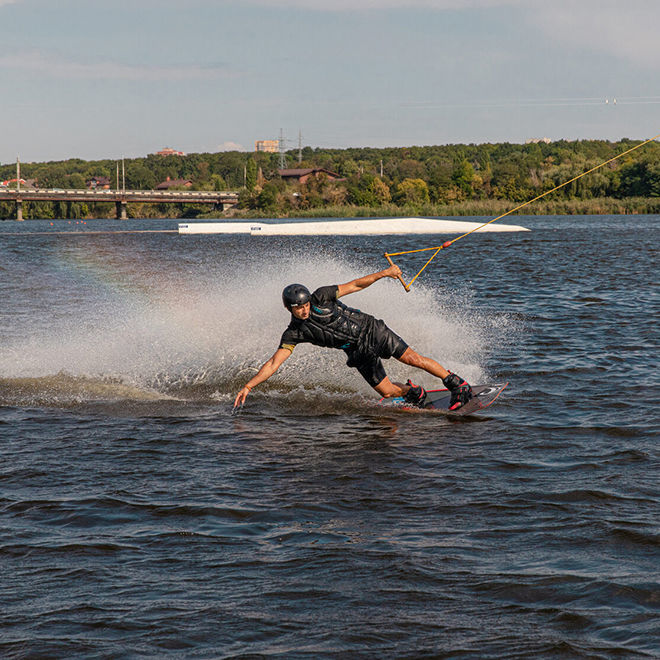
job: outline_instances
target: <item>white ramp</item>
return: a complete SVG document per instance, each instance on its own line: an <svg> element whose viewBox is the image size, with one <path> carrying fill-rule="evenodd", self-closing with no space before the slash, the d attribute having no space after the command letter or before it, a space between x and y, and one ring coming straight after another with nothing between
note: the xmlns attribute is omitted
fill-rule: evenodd
<svg viewBox="0 0 660 660"><path fill-rule="evenodd" d="M211 222L179 223L178 230L180 234L243 234L272 236L291 235L383 235L406 234L461 234L475 229L484 223L438 219L416 218L380 218L378 219L360 219L306 222L267 223L259 222ZM482 232L517 232L530 230L521 226L494 223L478 229Z"/></svg>

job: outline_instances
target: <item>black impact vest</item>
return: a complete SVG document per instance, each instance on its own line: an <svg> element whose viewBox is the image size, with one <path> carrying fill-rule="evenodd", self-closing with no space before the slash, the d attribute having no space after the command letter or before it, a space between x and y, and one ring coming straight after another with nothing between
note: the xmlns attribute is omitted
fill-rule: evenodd
<svg viewBox="0 0 660 660"><path fill-rule="evenodd" d="M292 347L299 343L311 343L318 346L350 350L354 349L364 339L373 323L375 317L344 305L336 299L337 286L328 286L317 289L312 295L310 303L310 317L304 320L293 318L282 336L280 347Z"/></svg>

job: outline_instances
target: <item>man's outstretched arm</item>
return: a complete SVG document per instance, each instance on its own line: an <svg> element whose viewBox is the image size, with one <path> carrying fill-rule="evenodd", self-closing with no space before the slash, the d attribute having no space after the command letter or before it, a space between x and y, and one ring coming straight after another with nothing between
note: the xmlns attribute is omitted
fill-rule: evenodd
<svg viewBox="0 0 660 660"><path fill-rule="evenodd" d="M393 265L382 271L377 272L338 286L337 298L338 298L351 293L357 292L366 288L375 282L385 277L397 278L402 274L400 269L397 265Z"/></svg>
<svg viewBox="0 0 660 660"><path fill-rule="evenodd" d="M264 363L256 375L252 377L238 393L235 399L234 406L235 408L242 405L253 387L265 381L271 377L291 354L291 350L280 347L266 363Z"/></svg>

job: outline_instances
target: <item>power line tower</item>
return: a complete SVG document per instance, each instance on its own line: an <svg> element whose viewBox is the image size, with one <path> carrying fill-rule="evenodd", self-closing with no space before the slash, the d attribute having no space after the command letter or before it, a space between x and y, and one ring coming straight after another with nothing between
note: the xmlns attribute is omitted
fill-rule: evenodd
<svg viewBox="0 0 660 660"><path fill-rule="evenodd" d="M285 141L282 127L280 130L279 145L279 169L285 169L286 167Z"/></svg>

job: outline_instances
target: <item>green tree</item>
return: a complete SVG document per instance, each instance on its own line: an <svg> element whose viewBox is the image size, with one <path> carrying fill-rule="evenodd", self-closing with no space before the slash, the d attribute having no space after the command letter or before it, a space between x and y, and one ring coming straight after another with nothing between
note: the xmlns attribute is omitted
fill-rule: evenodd
<svg viewBox="0 0 660 660"><path fill-rule="evenodd" d="M410 179L422 179L426 180L428 174L426 166L424 163L417 160L407 159L400 162L397 169L397 179L401 180Z"/></svg>
<svg viewBox="0 0 660 660"><path fill-rule="evenodd" d="M356 175L350 178L347 187L347 199L350 204L361 206L367 206L371 207L380 205L379 197L385 193L379 185L374 183L378 178L372 174L365 174L360 176Z"/></svg>
<svg viewBox="0 0 660 660"><path fill-rule="evenodd" d="M227 184L221 176L217 174L211 175L212 190L218 191L222 191L227 190Z"/></svg>
<svg viewBox="0 0 660 660"><path fill-rule="evenodd" d="M85 189L85 179L81 174L76 172L68 176L68 183L67 187L71 189Z"/></svg>
<svg viewBox="0 0 660 660"><path fill-rule="evenodd" d="M254 190L257 180L257 164L253 158L249 158L246 165L246 188L250 191Z"/></svg>
<svg viewBox="0 0 660 660"><path fill-rule="evenodd" d="M660 197L660 166L657 162L648 165L646 174L647 180L647 195L651 197Z"/></svg>
<svg viewBox="0 0 660 660"><path fill-rule="evenodd" d="M278 187L272 182L267 182L257 197L257 208L268 213L273 213L277 210L278 192Z"/></svg>
<svg viewBox="0 0 660 660"><path fill-rule="evenodd" d="M655 162L649 161L646 157L639 160L630 160L621 167L619 173L619 182L618 192L621 197L644 197L649 196L656 197L660 195L660 166Z"/></svg>
<svg viewBox="0 0 660 660"><path fill-rule="evenodd" d="M420 179L406 179L397 185L396 192L394 196L394 200L399 206L408 205L414 205L418 206L429 202L429 191L428 186L424 180Z"/></svg>
<svg viewBox="0 0 660 660"><path fill-rule="evenodd" d="M137 163L135 164L131 164L129 168L126 169L126 184L128 188L139 190L153 190L159 182L156 181L156 178L151 170L142 163Z"/></svg>
<svg viewBox="0 0 660 660"><path fill-rule="evenodd" d="M382 179L375 177L369 186L369 190L373 195L375 202L380 205L386 204L391 201L391 192L389 187Z"/></svg>
<svg viewBox="0 0 660 660"><path fill-rule="evenodd" d="M342 176L347 177L351 177L358 174L359 170L359 166L357 164L352 158L347 158L338 163L337 170ZM328 169L332 169L330 166Z"/></svg>
<svg viewBox="0 0 660 660"><path fill-rule="evenodd" d="M452 174L452 181L464 194L467 197L471 196L473 190L472 186L475 175L474 167L472 165L467 159L463 159L455 169Z"/></svg>
<svg viewBox="0 0 660 660"><path fill-rule="evenodd" d="M196 172L193 177L195 181L202 183L208 182L210 178L210 165L208 161L204 160L198 162L196 168Z"/></svg>

